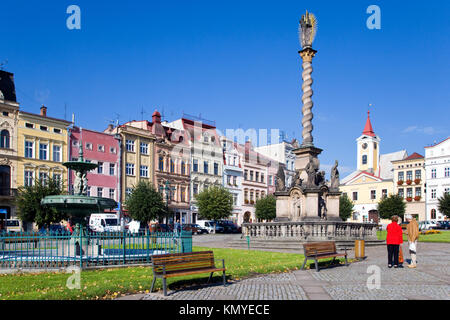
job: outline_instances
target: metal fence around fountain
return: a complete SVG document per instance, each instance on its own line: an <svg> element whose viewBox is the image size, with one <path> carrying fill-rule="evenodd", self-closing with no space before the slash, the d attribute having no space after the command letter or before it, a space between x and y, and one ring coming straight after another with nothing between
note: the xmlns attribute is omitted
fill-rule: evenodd
<svg viewBox="0 0 450 320"><path fill-rule="evenodd" d="M87 268L150 263L152 255L171 253L177 253L192 252L192 235L191 231L138 233L134 234L126 232L111 232L97 233L84 231L79 234L73 234L69 232L33 233L0 233L0 269L57 269L75 265L83 269Z"/></svg>

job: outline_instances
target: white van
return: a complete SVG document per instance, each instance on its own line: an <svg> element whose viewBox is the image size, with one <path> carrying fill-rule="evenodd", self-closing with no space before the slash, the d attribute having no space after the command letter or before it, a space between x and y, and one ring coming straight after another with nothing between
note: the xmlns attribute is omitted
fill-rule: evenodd
<svg viewBox="0 0 450 320"><path fill-rule="evenodd" d="M92 231L97 232L120 232L121 230L120 222L118 217L116 214L100 213L93 213L90 217L89 222L89 226Z"/></svg>
<svg viewBox="0 0 450 320"><path fill-rule="evenodd" d="M22 230L21 224L20 220L16 219L9 219L7 220L6 221L6 228L7 232L21 232Z"/></svg>
<svg viewBox="0 0 450 320"><path fill-rule="evenodd" d="M208 233L214 233L214 221L210 220L197 220L197 224L208 231ZM223 227L219 226L216 222L216 232L221 232L223 231Z"/></svg>

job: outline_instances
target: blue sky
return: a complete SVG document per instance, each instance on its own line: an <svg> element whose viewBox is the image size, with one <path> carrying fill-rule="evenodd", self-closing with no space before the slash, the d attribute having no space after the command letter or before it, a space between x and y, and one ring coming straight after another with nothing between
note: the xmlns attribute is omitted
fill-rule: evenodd
<svg viewBox="0 0 450 320"><path fill-rule="evenodd" d="M62 1L53 1L3 1L0 13L0 62L9 59L5 70L15 73L17 96L23 110L37 113L42 102L46 105L50 116L70 119L75 112L77 125L96 130L103 130L111 119L119 118L121 122L141 119L141 109L145 111L144 117L149 119L155 108L162 109L167 120L179 118L183 112L216 121L217 128L278 128L301 139L301 64L297 31L299 17L307 10L315 14L319 22L314 48L319 51L313 61L314 143L323 150L320 162L331 165L338 158L345 172L355 167L356 157L355 139L360 135L364 126L368 103L374 104L371 115L374 130L381 138L381 153L405 149L410 153L423 153L423 147L449 136L450 68L450 24L449 20L450 2L445 0L415 1L210 1ZM381 30L368 30L366 8L373 3L381 7ZM67 6L75 4L81 8L81 30L67 30Z"/></svg>

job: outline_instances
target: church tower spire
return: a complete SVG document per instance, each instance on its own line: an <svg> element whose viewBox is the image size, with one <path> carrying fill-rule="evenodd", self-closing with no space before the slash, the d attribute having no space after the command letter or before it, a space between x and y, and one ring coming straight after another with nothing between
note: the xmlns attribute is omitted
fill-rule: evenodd
<svg viewBox="0 0 450 320"><path fill-rule="evenodd" d="M370 116L370 111L367 111L367 119L361 136L357 140L357 169L361 171L365 171L373 174L378 175L379 171L379 161L380 157L379 148L380 138L375 134L371 123Z"/></svg>
<svg viewBox="0 0 450 320"><path fill-rule="evenodd" d="M365 135L369 136L374 137L376 136L373 130L372 125L370 119L370 112L368 109L367 114L368 114L367 117L366 123L363 131L362 134Z"/></svg>

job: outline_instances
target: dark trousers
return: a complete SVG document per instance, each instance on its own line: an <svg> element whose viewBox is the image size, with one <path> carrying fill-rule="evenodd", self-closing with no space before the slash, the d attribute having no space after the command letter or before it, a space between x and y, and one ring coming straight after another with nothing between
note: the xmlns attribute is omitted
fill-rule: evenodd
<svg viewBox="0 0 450 320"><path fill-rule="evenodd" d="M388 255L388 264L391 265L398 265L399 263L399 245L395 245L389 244L387 245Z"/></svg>

